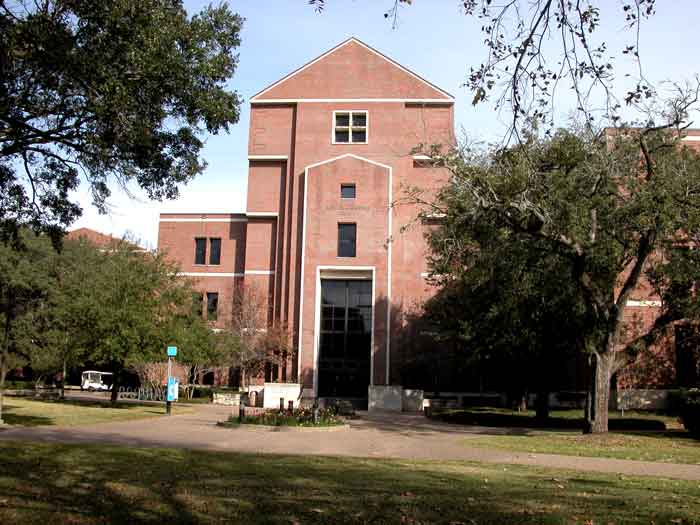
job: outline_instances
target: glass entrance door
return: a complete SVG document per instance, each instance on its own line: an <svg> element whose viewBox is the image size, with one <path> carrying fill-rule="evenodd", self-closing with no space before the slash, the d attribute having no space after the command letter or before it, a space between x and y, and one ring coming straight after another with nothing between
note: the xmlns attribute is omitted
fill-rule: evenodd
<svg viewBox="0 0 700 525"><path fill-rule="evenodd" d="M372 282L368 280L355 280L323 279L321 283L321 309L319 350L318 395L322 397L343 397L366 398L370 379L370 367L372 320Z"/></svg>

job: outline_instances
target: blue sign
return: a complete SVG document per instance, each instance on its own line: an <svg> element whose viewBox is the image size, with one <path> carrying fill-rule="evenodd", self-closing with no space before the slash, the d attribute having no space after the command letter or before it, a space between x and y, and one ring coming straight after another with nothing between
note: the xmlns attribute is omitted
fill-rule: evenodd
<svg viewBox="0 0 700 525"><path fill-rule="evenodd" d="M175 346L168 346L167 349L167 356L170 357L175 357L177 354L177 347Z"/></svg>
<svg viewBox="0 0 700 525"><path fill-rule="evenodd" d="M172 402L178 400L178 396L179 384L175 377L169 377L167 387L167 396L166 401Z"/></svg>

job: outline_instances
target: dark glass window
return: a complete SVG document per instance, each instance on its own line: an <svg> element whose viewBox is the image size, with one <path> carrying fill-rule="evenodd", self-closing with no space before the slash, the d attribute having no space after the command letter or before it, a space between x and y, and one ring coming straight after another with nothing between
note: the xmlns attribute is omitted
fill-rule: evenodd
<svg viewBox="0 0 700 525"><path fill-rule="evenodd" d="M195 264L202 264L200 265L206 264L206 238L195 238Z"/></svg>
<svg viewBox="0 0 700 525"><path fill-rule="evenodd" d="M338 257L356 257L356 224L352 223L338 223Z"/></svg>
<svg viewBox="0 0 700 525"><path fill-rule="evenodd" d="M214 265L219 265L221 256L221 238L210 238L210 255L209 264Z"/></svg>
<svg viewBox="0 0 700 525"><path fill-rule="evenodd" d="M218 293L212 292L207 292L207 319L213 321L217 320L218 314Z"/></svg>
<svg viewBox="0 0 700 525"><path fill-rule="evenodd" d="M356 184L341 184L341 198L354 199L356 196Z"/></svg>

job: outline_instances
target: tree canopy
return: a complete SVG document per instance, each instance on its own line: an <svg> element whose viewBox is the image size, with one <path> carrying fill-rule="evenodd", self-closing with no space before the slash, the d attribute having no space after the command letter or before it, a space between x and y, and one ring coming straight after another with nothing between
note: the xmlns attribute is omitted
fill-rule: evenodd
<svg viewBox="0 0 700 525"><path fill-rule="evenodd" d="M432 277L444 287L488 257L529 257L528 272L538 269L536 264L555 264L557 279L567 280L585 308L584 346L594 356L595 386L590 415L590 428L594 431L607 431L607 408L611 376L635 360L638 352L653 342L661 328L692 313L687 306L693 293L690 285L698 270L696 257L678 247L697 245L700 228L700 206L697 198L700 164L698 153L683 145L680 121L624 131L610 130L595 135L587 131L559 131L549 139L532 134L519 146L482 152L458 151L442 156L435 150L436 163L452 172L452 181L431 206L431 212L445 214L445 225L432 237ZM664 313L648 333L635 333L625 320L627 302L646 278L662 297L675 298L664 303ZM538 289L542 300L553 300L558 290L545 286ZM567 313L574 316L577 310L570 308ZM513 272L519 271L520 265L513 265Z"/></svg>
<svg viewBox="0 0 700 525"><path fill-rule="evenodd" d="M218 133L239 120L240 97L224 85L235 73L242 20L223 3L189 17L180 0L41 0L35 1L0 2L0 239L17 241L21 224L58 237L61 231L81 214L81 208L71 197L81 178L89 184L95 205L103 211L112 186L136 182L152 199L175 198L179 188L206 167L200 156L203 133Z"/></svg>

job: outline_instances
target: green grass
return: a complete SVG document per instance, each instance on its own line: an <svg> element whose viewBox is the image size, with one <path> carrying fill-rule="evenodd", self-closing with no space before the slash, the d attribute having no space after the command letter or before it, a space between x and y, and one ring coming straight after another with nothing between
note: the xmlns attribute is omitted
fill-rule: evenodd
<svg viewBox="0 0 700 525"><path fill-rule="evenodd" d="M583 425L583 410L551 410L549 418L545 421L540 421L535 418L535 412L531 410L520 412L508 409L488 407L471 407L462 409L446 409L437 412L432 416L436 419L450 423L457 424L503 427L538 428L569 429L581 429ZM609 426L611 430L654 430L681 429L682 427L677 417L652 412L638 411L625 411L624 416L618 411L610 411L609 418Z"/></svg>
<svg viewBox="0 0 700 525"><path fill-rule="evenodd" d="M465 446L506 450L517 452L559 454L575 456L600 457L649 461L696 464L700 464L700 442L693 439L684 430L663 432L636 433L630 432L611 432L606 435L584 435L580 433L558 432L536 432L524 435L492 436L465 440Z"/></svg>
<svg viewBox="0 0 700 525"><path fill-rule="evenodd" d="M163 405L142 405L135 403L119 403L113 407L109 402L68 400L60 401L35 400L26 398L6 396L4 399L3 418L6 423L13 425L34 426L49 425L72 426L139 419L163 415L165 410ZM183 414L192 410L189 408L175 405L173 409L173 414Z"/></svg>
<svg viewBox="0 0 700 525"><path fill-rule="evenodd" d="M527 467L414 461L234 454L166 449L0 442L0 523L69 523L78 525L104 523L267 523L290 524L370 523L557 524L582 524L669 523L700 524L700 482L692 482L549 470Z"/></svg>

